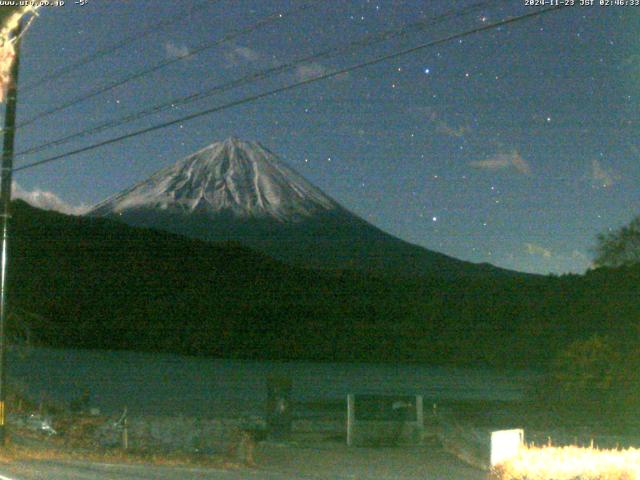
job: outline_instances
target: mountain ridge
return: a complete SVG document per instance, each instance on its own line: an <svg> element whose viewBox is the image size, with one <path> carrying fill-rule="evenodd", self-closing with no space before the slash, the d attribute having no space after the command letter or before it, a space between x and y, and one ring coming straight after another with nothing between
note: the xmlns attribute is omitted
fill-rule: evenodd
<svg viewBox="0 0 640 480"><path fill-rule="evenodd" d="M639 304L640 266L627 269L599 269L581 276L546 277L536 276L393 277L349 270L313 270L286 265L236 243L215 244L161 231L134 227L108 219L72 216L35 209L22 202L14 202L10 248L8 332L14 340L22 334L23 341L55 347L115 349L169 352L225 358L333 361L419 362L462 365L531 366L547 364L557 351L572 341L595 334L610 335L630 343L636 339Z"/></svg>
<svg viewBox="0 0 640 480"><path fill-rule="evenodd" d="M112 218L136 226L162 230L208 241L237 241L281 261L312 268L343 268L408 275L430 275L437 273L448 276L487 274L526 275L485 264L474 264L406 242L385 232L351 212L312 184L259 143L230 138L212 144L155 173L150 177L110 197L90 210L88 216Z"/></svg>

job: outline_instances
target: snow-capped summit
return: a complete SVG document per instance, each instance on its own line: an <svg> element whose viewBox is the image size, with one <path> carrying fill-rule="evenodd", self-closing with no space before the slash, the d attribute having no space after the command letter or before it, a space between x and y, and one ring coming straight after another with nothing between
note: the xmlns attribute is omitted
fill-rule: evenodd
<svg viewBox="0 0 640 480"><path fill-rule="evenodd" d="M275 155L259 143L246 141L235 138L229 138L221 142L216 142L197 152L158 172L148 179L103 201L90 211L91 216L120 215L124 212L135 210L161 210L172 214L198 213L213 217L224 213L236 218L275 219L281 222L294 222L321 212L338 208L338 204L285 164Z"/></svg>

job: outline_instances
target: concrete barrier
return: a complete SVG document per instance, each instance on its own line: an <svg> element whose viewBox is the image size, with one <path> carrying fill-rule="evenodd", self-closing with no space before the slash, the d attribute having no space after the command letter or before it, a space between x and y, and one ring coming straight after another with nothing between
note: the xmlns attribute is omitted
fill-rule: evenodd
<svg viewBox="0 0 640 480"><path fill-rule="evenodd" d="M394 445L414 445L422 442L424 430L423 397L419 395L412 396L402 395L358 395L350 394L347 398L347 445L373 446Z"/></svg>

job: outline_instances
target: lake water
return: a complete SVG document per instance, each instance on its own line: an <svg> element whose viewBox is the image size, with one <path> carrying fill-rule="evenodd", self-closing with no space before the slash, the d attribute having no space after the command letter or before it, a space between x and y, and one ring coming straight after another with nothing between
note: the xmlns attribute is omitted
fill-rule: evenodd
<svg viewBox="0 0 640 480"><path fill-rule="evenodd" d="M96 406L106 413L116 413L126 405L132 414L207 416L262 414L266 395L266 377L273 374L289 376L293 381L293 398L297 400L340 399L351 393L374 393L421 394L430 399L468 399L509 400L521 398L535 379L535 373L520 371L507 373L484 369L354 363L322 363L224 360L188 357L179 355L105 351L92 351L13 347L8 350L7 367L9 378L26 387L30 397L36 400L45 397L65 402L80 397L84 390L90 392L91 406Z"/></svg>

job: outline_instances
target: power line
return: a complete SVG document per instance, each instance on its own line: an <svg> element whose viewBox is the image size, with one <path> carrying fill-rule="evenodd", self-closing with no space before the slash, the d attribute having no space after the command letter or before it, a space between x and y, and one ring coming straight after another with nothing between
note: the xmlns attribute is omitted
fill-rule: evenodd
<svg viewBox="0 0 640 480"><path fill-rule="evenodd" d="M189 53L160 62L153 66L128 76L102 87L100 87L86 94L81 95L49 110L40 113L18 124L15 128L18 129L31 124L41 119L114 89L135 80L139 79L156 72L165 67L192 57L201 52L228 42L246 34L252 33L276 21L312 8L314 4L307 4L302 7L283 13L276 13L265 17L251 26L233 32L215 41L202 44L194 49L189 51Z"/></svg>
<svg viewBox="0 0 640 480"><path fill-rule="evenodd" d="M176 18L167 19L156 23L142 33L129 36L116 43L81 58L75 62L64 66L50 73L45 75L26 85L23 93L27 93L44 84L51 82L103 57L111 54L127 46L132 42L146 37L166 27L174 24L191 16L196 12L216 3L221 0L206 0L195 5L183 15Z"/></svg>
<svg viewBox="0 0 640 480"><path fill-rule="evenodd" d="M409 24L402 27L364 36L345 45L331 48L278 66L265 69L250 74L212 87L200 92L171 100L144 110L123 116L103 123L30 148L17 153L16 156L22 156L39 152L50 147L62 145L72 140L94 134L135 121L160 112L173 108L178 105L184 105L201 100L230 89L291 70L299 65L340 54L352 52L359 48L365 48L392 39L407 35L421 30L450 18L463 17L490 4L493 0L486 0L460 10L453 10L429 19Z"/></svg>
<svg viewBox="0 0 640 480"><path fill-rule="evenodd" d="M537 17L547 13L565 8L564 4L537 11L455 34L390 54L378 57L374 59L312 78L300 81L231 102L199 112L123 135L88 146L57 155L24 165L13 169L14 172L30 169L45 164L61 160L68 157L94 150L101 147L116 143L148 133L238 106L294 89L299 87L335 77L407 55L424 49L502 26Z"/></svg>

